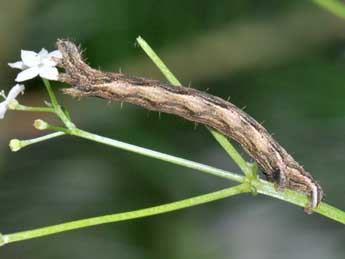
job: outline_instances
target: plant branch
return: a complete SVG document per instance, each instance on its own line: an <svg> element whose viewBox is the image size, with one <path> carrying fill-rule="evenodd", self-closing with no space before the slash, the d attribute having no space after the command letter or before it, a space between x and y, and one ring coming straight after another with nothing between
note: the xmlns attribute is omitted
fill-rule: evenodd
<svg viewBox="0 0 345 259"><path fill-rule="evenodd" d="M49 80L42 78L43 82L45 86L51 101L52 105L55 109L56 111L58 106L59 107L60 106L54 93L51 87Z"/></svg>
<svg viewBox="0 0 345 259"><path fill-rule="evenodd" d="M308 201L308 197L304 194L288 189L283 190L285 191L278 191L273 183L268 182L261 179L255 181L251 181L251 184L256 188L258 193L285 201L303 208ZM315 212L340 223L345 224L345 211L338 208L332 206L322 201L317 208L312 210Z"/></svg>
<svg viewBox="0 0 345 259"><path fill-rule="evenodd" d="M170 70L160 58L157 54L144 39L140 36L136 38L136 40L139 45L148 56L159 69L171 84L175 86L179 86L183 85L181 83Z"/></svg>
<svg viewBox="0 0 345 259"><path fill-rule="evenodd" d="M43 79L44 84L47 90L51 100L53 108L54 108L56 114L66 126L68 128L75 128L74 122L73 124L71 121L68 115L66 115L59 104L53 91L50 84L49 80L45 79Z"/></svg>
<svg viewBox="0 0 345 259"><path fill-rule="evenodd" d="M68 134L69 134L103 144L121 149L142 155L164 161L199 171L220 177L228 179L233 181L242 183L244 181L244 177L240 175L224 170L185 159L163 153L145 148L123 142L105 137L101 136L79 129L68 130Z"/></svg>
<svg viewBox="0 0 345 259"><path fill-rule="evenodd" d="M250 186L245 183L239 185L218 191L175 202L149 208L114 214L96 217L80 220L70 222L51 226L32 230L15 233L12 234L0 235L0 246L10 243L31 239L54 234L71 230L93 226L102 224L122 221L156 215L178 210L225 198L243 193L250 192Z"/></svg>
<svg viewBox="0 0 345 259"><path fill-rule="evenodd" d="M53 113L55 112L54 108L50 107L37 107L25 106L18 103L18 101L14 100L12 100L9 105L9 109L18 111L33 112L48 112Z"/></svg>
<svg viewBox="0 0 345 259"><path fill-rule="evenodd" d="M314 3L327 10L340 18L345 19L345 4L342 3L338 0L312 0Z"/></svg>
<svg viewBox="0 0 345 259"><path fill-rule="evenodd" d="M247 178L231 172L206 165L200 163L177 157L152 150L133 145L97 135L78 129L69 130L69 134L94 141L103 144L111 146L157 159L182 166L196 170L205 173L238 182L242 182L249 181L251 185L255 188L257 192L263 194L283 200L299 206L304 207L308 202L308 197L305 195L298 192L287 189L284 191L277 191L272 183L262 180L254 179L251 177ZM321 203L319 207L313 210L314 211L339 222L345 224L345 212L324 203Z"/></svg>
<svg viewBox="0 0 345 259"><path fill-rule="evenodd" d="M9 144L9 146L12 152L14 152L18 151L27 146L41 142L54 138L64 135L66 133L59 131L57 132L56 132L39 137L31 139L26 140L12 139Z"/></svg>
<svg viewBox="0 0 345 259"><path fill-rule="evenodd" d="M217 141L224 149L228 154L235 162L244 173L247 176L251 176L253 172L252 169L253 167L247 162L243 159L243 158L230 142L227 137L226 137L218 132L211 129L209 129L212 134Z"/></svg>
<svg viewBox="0 0 345 259"><path fill-rule="evenodd" d="M163 153L112 139L104 137L75 128L76 129L62 129L65 133L96 142L121 149L153 158L178 165L199 171L205 173L237 182L242 183L248 183L251 187L251 192L255 194L257 192L272 197L303 207L308 203L308 197L303 194L286 188L284 191L279 191L275 188L274 184L252 176L243 176L224 170L196 162ZM313 211L339 222L345 225L345 211L340 210L325 203L321 202L317 209L313 209ZM60 129L45 122L47 125L46 129ZM253 167L253 173L257 170Z"/></svg>

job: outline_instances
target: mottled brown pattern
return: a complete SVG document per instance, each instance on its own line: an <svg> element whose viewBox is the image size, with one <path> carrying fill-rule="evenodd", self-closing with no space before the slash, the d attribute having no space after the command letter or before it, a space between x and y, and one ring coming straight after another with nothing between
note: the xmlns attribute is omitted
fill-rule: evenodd
<svg viewBox="0 0 345 259"><path fill-rule="evenodd" d="M322 199L323 192L320 186L309 173L290 156L283 147L278 144L261 124L233 104L218 97L194 89L181 86L173 86L154 80L138 77L130 77L120 73L105 72L91 68L83 61L80 50L72 42L60 39L57 43L58 49L64 54L60 65L65 69L65 73L60 75L59 81L71 84L73 88L65 89L64 93L77 97L90 96L130 103L141 106L149 110L175 114L188 120L204 124L237 141L250 156L259 163L270 180L278 184L279 189L288 188L307 194L311 197L310 203L306 206L306 212L311 212L311 209L316 208Z"/></svg>

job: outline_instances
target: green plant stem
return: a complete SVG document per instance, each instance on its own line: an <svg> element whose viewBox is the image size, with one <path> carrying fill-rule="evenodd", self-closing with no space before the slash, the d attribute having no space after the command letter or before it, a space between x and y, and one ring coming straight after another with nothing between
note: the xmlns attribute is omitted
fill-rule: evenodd
<svg viewBox="0 0 345 259"><path fill-rule="evenodd" d="M252 167L248 165L248 164L241 156L233 146L230 142L227 137L216 131L212 129L207 127L207 128L216 139L218 142L225 150L228 154L235 162L247 177L252 175ZM143 38L139 36L136 39L139 45L148 56L163 74L170 83L175 86L179 86L183 85L180 82L160 58L157 54Z"/></svg>
<svg viewBox="0 0 345 259"><path fill-rule="evenodd" d="M303 207L309 202L308 198L306 195L287 189L282 192L275 189L272 183L262 180L254 179L251 177L247 178L231 172L206 165L196 162L181 158L155 151L104 137L78 129L69 130L69 134L90 140L96 142L139 154L157 159L175 164L200 171L201 172L213 175L242 183L246 181L250 181L250 184L256 189L258 193L277 198L294 204ZM319 207L314 211L344 224L345 224L345 212L341 210L332 207L329 205L325 206L322 202ZM327 210L326 208L334 208L330 210Z"/></svg>
<svg viewBox="0 0 345 259"><path fill-rule="evenodd" d="M248 176L252 175L252 168L242 157L237 151L227 138L223 135L218 132L211 129L209 129L213 136L235 162L244 173L247 177Z"/></svg>
<svg viewBox="0 0 345 259"><path fill-rule="evenodd" d="M48 112L53 113L55 112L53 108L49 107L37 107L25 106L20 104L16 104L13 108L10 106L11 111L12 110L20 111L31 112Z"/></svg>
<svg viewBox="0 0 345 259"><path fill-rule="evenodd" d="M149 45L140 35L137 39L136 39L139 45L153 62L160 70L170 83L175 86L178 86L183 85L180 82L174 75L170 70L160 58L156 53Z"/></svg>
<svg viewBox="0 0 345 259"><path fill-rule="evenodd" d="M252 191L252 186L256 189L258 193L273 197L304 207L308 200L305 195L289 190L282 192L277 192L272 183L257 179L253 179L242 176L223 170L166 154L125 143L115 140L99 136L82 130L74 128L75 129L62 129L65 133L69 134L104 144L158 159L190 168L198 170L202 172L207 173L242 183L240 185L219 191L187 199L180 201L140 210L133 211L79 220L62 224L26 231L10 234L0 235L0 246L5 244L54 234L75 229L88 227L101 224L127 220L160 214L201 204L232 196L238 194ZM339 222L345 224L345 212L326 204L322 204L314 211ZM47 129L61 130L61 128L55 127L48 124ZM45 121L39 121L44 125Z"/></svg>
<svg viewBox="0 0 345 259"><path fill-rule="evenodd" d="M60 106L54 93L50 84L49 80L42 78L43 82L45 86L51 101L52 105L55 109Z"/></svg>
<svg viewBox="0 0 345 259"><path fill-rule="evenodd" d="M73 129L66 132L69 134L103 144L121 149L139 154L171 163L192 169L234 181L242 183L244 181L244 177L240 175L224 170L216 168L196 162L181 158L170 155L156 151L134 145L123 142L105 137L94 134L89 132L78 129Z"/></svg>
<svg viewBox="0 0 345 259"><path fill-rule="evenodd" d="M96 217L80 220L70 222L32 230L15 233L12 234L2 235L3 244L11 243L59 233L76 229L88 227L107 223L116 222L156 215L194 206L225 198L243 193L250 192L250 186L245 183L236 186L218 191L171 203L139 210L132 211Z"/></svg>
<svg viewBox="0 0 345 259"><path fill-rule="evenodd" d="M283 191L278 191L275 187L273 183L269 182L260 179L251 181L252 186L255 187L258 193L285 201L301 207L305 207L305 205L309 202L309 198L305 195L301 193L292 190L286 189ZM342 210L323 202L321 202L317 208L313 210L315 212L340 223L345 224L345 211Z"/></svg>
<svg viewBox="0 0 345 259"><path fill-rule="evenodd" d="M243 193L247 193L251 191L251 187L249 183L244 183L239 185L218 191L203 195L198 196L180 201L144 209L96 217L60 224L42 228L9 234L1 235L0 245L31 239L63 232L81 228L89 227L97 225L122 221L138 218L161 214L206 203ZM277 192L273 186L273 184L260 180L255 184L261 194L262 193L285 201L288 196L289 201L297 205L303 206L303 202L306 202L306 197L299 193L293 191L287 190L283 192ZM316 211L321 214L345 224L345 214L344 212L329 205L322 203Z"/></svg>
<svg viewBox="0 0 345 259"><path fill-rule="evenodd" d="M67 133L61 132L56 132L49 134L39 137L33 139L25 140L21 140L24 141L28 144L34 144L44 141L61 136L65 135Z"/></svg>
<svg viewBox="0 0 345 259"><path fill-rule="evenodd" d="M341 18L345 19L345 4L342 3L338 0L312 0L314 3L322 7L322 8L327 10L340 18Z"/></svg>
<svg viewBox="0 0 345 259"><path fill-rule="evenodd" d="M309 202L309 198L305 195L291 190L286 189L285 191L277 191L273 184L271 183L252 176L248 177L243 176L224 170L196 162L163 153L145 148L104 137L85 131L76 128L74 129L62 129L67 134L68 134L103 144L121 149L153 158L178 165L219 177L242 183L248 183L252 188L251 189L252 193L255 188L255 192L279 199L303 207ZM321 203L317 209L313 210L318 213L341 223L345 224L345 212L341 210L324 203ZM59 130L60 128L49 125L47 129ZM255 167L253 167L253 171L256 171Z"/></svg>
<svg viewBox="0 0 345 259"><path fill-rule="evenodd" d="M46 88L52 103L52 105L57 115L66 126L67 128L71 129L75 128L75 126L68 117L63 111L57 100L55 95L51 87L49 80L45 79L43 79L44 84Z"/></svg>
<svg viewBox="0 0 345 259"><path fill-rule="evenodd" d="M19 139L21 148L23 148L27 146L41 142L46 141L50 139L55 138L66 134L63 132L57 131L59 132L56 132L39 137L31 139L24 140L20 140Z"/></svg>

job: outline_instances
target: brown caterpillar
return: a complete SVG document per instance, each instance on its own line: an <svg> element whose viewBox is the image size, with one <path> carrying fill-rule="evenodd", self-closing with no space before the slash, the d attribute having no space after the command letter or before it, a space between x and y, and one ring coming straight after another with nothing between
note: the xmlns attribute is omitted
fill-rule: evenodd
<svg viewBox="0 0 345 259"><path fill-rule="evenodd" d="M89 96L131 103L145 108L149 110L174 114L191 121L204 124L237 141L243 148L263 169L269 180L278 184L278 188L282 190L286 187L307 194L310 198L310 202L305 206L305 211L309 213L318 206L323 196L322 188L304 168L289 155L286 150L275 141L265 128L249 115L231 103L220 98L198 90L181 86L174 86L157 81L139 77L130 77L120 73L105 72L91 68L82 59L81 52L75 44L66 40L58 40L57 45L63 56L60 65L65 69L65 73L59 75L59 81L69 83L73 88L65 89L64 93L77 97Z"/></svg>

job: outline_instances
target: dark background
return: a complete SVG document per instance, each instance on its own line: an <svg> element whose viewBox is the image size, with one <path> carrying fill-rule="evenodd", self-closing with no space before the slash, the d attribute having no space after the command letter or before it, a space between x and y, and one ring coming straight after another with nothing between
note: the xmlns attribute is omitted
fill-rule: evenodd
<svg viewBox="0 0 345 259"><path fill-rule="evenodd" d="M56 38L69 38L81 44L91 65L105 69L164 80L158 70L135 44L136 37L141 34L160 55L183 83L226 99L230 95L231 101L260 121L299 162L319 180L327 195L325 201L339 208L345 209L344 165L345 143L345 22L307 1L186 1L68 0L52 1L0 0L0 86L7 90L12 86L17 71L10 69L6 63L19 60L20 49L39 50L43 47L53 51ZM11 138L27 139L42 135L31 126L34 119L39 118L55 121L48 115L10 112L0 123L0 233L10 233L95 216L137 209L165 203L229 187L228 181L199 173L163 162L71 137L63 137L29 147L15 153L9 152L8 143ZM52 258L237 258L344 258L345 231L343 226L317 214L306 215L302 208L264 196L243 195L172 213L136 220L93 227L8 245L0 249L0 258L22 258L29 259ZM70 110L75 121L80 128L106 136L233 171L240 172L201 124L195 130L193 124L171 115L161 115L127 104L120 110L120 104L93 99L78 101L59 94L59 98ZM26 93L20 100L23 104L40 105L48 98L39 79L26 84Z"/></svg>

